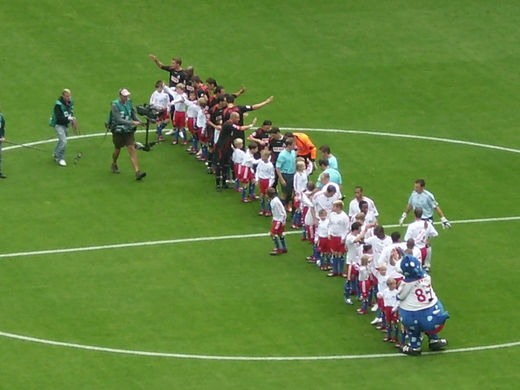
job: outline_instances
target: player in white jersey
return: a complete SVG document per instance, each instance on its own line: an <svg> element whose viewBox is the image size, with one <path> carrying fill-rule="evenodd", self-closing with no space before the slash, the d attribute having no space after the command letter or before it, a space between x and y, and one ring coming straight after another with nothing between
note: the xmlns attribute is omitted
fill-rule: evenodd
<svg viewBox="0 0 520 390"><path fill-rule="evenodd" d="M306 170L305 162L302 158L301 162L298 157L296 164L296 170L294 178L294 191L296 196L301 197L301 194L307 189L308 177Z"/></svg>
<svg viewBox="0 0 520 390"><path fill-rule="evenodd" d="M315 241L314 245L315 249L314 261L319 265L321 270L326 271L330 263L330 256L329 233L329 220L327 212L323 208L319 213L319 222L316 228L315 237ZM313 262L312 259L308 261Z"/></svg>
<svg viewBox="0 0 520 390"><path fill-rule="evenodd" d="M255 176L256 184L259 188L261 209L258 215L261 216L270 216L271 212L269 208L269 201L267 197L267 191L274 183L276 173L275 172L274 166L270 160L270 151L267 149L263 149L260 154L261 158L257 166Z"/></svg>
<svg viewBox="0 0 520 390"><path fill-rule="evenodd" d="M377 225L373 231L373 235L365 240L366 243L372 245L374 260L374 264L376 267L379 263L379 258L384 248L389 245L392 244L392 240L389 236L385 234L384 227L381 225Z"/></svg>
<svg viewBox="0 0 520 390"><path fill-rule="evenodd" d="M233 167L235 179L235 183L234 188L236 192L240 192L240 182L239 178L241 174L242 164L245 158L246 153L243 149L244 145L243 144L243 140L240 138L235 138L233 142L233 147L234 145L232 156Z"/></svg>
<svg viewBox="0 0 520 390"><path fill-rule="evenodd" d="M330 175L325 172L321 174L319 178L319 182L321 183L321 187L320 188L316 187L315 192L316 193L322 192L326 192L329 186L333 186L335 188L338 199L340 199L343 197L341 192L340 187L337 183L335 183L330 180Z"/></svg>
<svg viewBox="0 0 520 390"><path fill-rule="evenodd" d="M295 208L292 221L291 228L296 229L302 227L302 214L303 210L301 202L302 193L306 190L307 185L308 181L308 176L306 170L305 160L302 158L299 162L298 157L296 164L296 171L293 180L293 184L294 196L293 203Z"/></svg>
<svg viewBox="0 0 520 390"><path fill-rule="evenodd" d="M382 264L372 270L373 275L377 281L375 288L377 300L377 311L375 319L370 323L373 325L383 324L380 328L386 327L386 322L384 316L384 306L382 298L383 297L378 294L387 288L386 282L389 278L387 271L387 266L384 264Z"/></svg>
<svg viewBox="0 0 520 390"><path fill-rule="evenodd" d="M413 239L415 244L420 250L422 263L425 271L429 272L431 264L432 249L430 245L430 238L437 237L438 233L430 221L422 219L422 209L419 207L414 210L415 221L408 226L404 239L406 241L409 239Z"/></svg>
<svg viewBox="0 0 520 390"><path fill-rule="evenodd" d="M196 123L196 135L194 136L193 143L192 147L193 149L191 153L198 155L200 151L199 148L199 141L203 142L202 141L206 139L205 133L207 128L207 119L208 115L207 108L207 97L202 97L198 99L198 104L199 108L197 112Z"/></svg>
<svg viewBox="0 0 520 390"><path fill-rule="evenodd" d="M241 202L246 203L256 199L255 190L255 178L254 165L258 164L259 160L256 160L254 156L258 151L258 145L255 141L249 144L246 152L244 158L241 163L241 170L239 179L242 187ZM249 185L249 192L247 191Z"/></svg>
<svg viewBox="0 0 520 390"><path fill-rule="evenodd" d="M186 114L187 118L187 126L190 133L192 137L192 145L186 151L194 155L198 150L198 136L196 123L197 119L200 109L196 91L193 90L188 93L188 98L185 102L187 106L187 110Z"/></svg>
<svg viewBox="0 0 520 390"><path fill-rule="evenodd" d="M376 219L379 215L378 211L373 200L363 195L363 187L359 186L355 186L354 193L355 197L350 201L348 214L351 219L352 224L354 221L355 215L361 211L362 211L359 206L359 201L366 201L368 205L368 211L370 211Z"/></svg>
<svg viewBox="0 0 520 390"><path fill-rule="evenodd" d="M445 322L449 317L442 304L436 295L433 289L430 276L425 273L421 266L421 262L416 258L406 254L401 261L401 269L405 278L398 288L399 310L401 320L406 329L409 339L409 344L402 347L401 352L411 355L417 355L421 354L422 333L425 333L429 339L429 348L432 350L439 350L443 348L447 345L447 340L438 338L438 333L443 329Z"/></svg>
<svg viewBox="0 0 520 390"><path fill-rule="evenodd" d="M387 267L387 271L390 277L392 277L397 280L402 279L402 276L398 271L394 265L392 265L391 256L393 251L396 250L400 251L402 254L408 248L406 242L400 242L401 234L396 231L391 234L392 244L385 246L382 251L378 259L377 267L378 266L384 263ZM421 255L420 249L413 245L412 250L412 255L419 258Z"/></svg>
<svg viewBox="0 0 520 390"><path fill-rule="evenodd" d="M270 253L272 255L277 255L287 253L287 249L284 236L284 232L285 224L287 216L285 208L282 202L276 193L276 188L270 187L267 191L268 198L270 199L270 206L272 213L272 224L270 232L271 237L274 243L275 247Z"/></svg>
<svg viewBox="0 0 520 390"><path fill-rule="evenodd" d="M169 98L168 94L164 90L164 83L162 80L158 80L155 84L156 89L152 94L149 101L149 104L151 107L159 112L159 114L156 120L156 126L157 124L156 132L158 137L158 141L164 141L164 136L162 135L162 131L166 126L169 120Z"/></svg>
<svg viewBox="0 0 520 390"><path fill-rule="evenodd" d="M333 268L332 272L327 275L331 277L342 275L344 276L345 264L344 256L346 251L345 241L349 230L349 223L350 221L347 214L343 211L344 203L340 200L334 201L332 210L328 215L329 220L328 231L329 245L332 257L332 264Z"/></svg>
<svg viewBox="0 0 520 390"><path fill-rule="evenodd" d="M362 315L367 314L368 304L370 289L370 268L369 264L372 260L372 256L366 255L368 254L363 254L357 267L358 275L358 282L359 296L362 303L361 307L356 310L358 314Z"/></svg>
<svg viewBox="0 0 520 390"><path fill-rule="evenodd" d="M346 261L347 265L347 272L346 281L344 286L345 298L345 302L350 305L353 304L350 298L351 292L355 292L357 295L357 272L355 264L359 264L362 252L362 245L366 231L362 231L361 223L356 222L351 225L351 231L347 235L345 242L346 243L347 255Z"/></svg>
<svg viewBox="0 0 520 390"><path fill-rule="evenodd" d="M388 278L386 285L388 286L381 291L381 297L383 304L384 315L386 324L386 335L383 340L394 343L398 347L402 346L398 343L399 328L399 314L398 310L399 304L397 297L398 293L397 286L397 282L392 278Z"/></svg>
<svg viewBox="0 0 520 390"><path fill-rule="evenodd" d="M302 228L302 242L307 240L311 243L314 243L314 232L315 228L312 214L310 211L313 206L312 195L316 185L310 180L307 184L307 188L302 194L302 201L301 201L303 209L302 214L303 227ZM307 260L313 260L311 259L307 258ZM316 253L312 254L316 256Z"/></svg>
<svg viewBox="0 0 520 390"><path fill-rule="evenodd" d="M324 192L319 192L314 194L313 199L313 208L311 209L311 213L314 219L316 226L318 222L318 214L321 209L325 209L329 214L332 210L333 203L337 200L340 200L336 188L332 185L328 185Z"/></svg>
<svg viewBox="0 0 520 390"><path fill-rule="evenodd" d="M185 127L186 125L186 114L187 106L186 101L189 99L184 91L185 85L179 82L174 89L164 86L165 91L170 95L172 99L169 104L170 106L174 106L175 111L173 121L173 126L175 130L174 137L172 144L178 144L180 135L183 139L182 143L187 145L187 139Z"/></svg>

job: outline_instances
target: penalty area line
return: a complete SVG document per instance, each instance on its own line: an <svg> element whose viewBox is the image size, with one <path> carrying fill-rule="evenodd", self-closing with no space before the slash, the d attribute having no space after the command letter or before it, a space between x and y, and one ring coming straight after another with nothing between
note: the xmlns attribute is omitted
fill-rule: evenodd
<svg viewBox="0 0 520 390"><path fill-rule="evenodd" d="M365 359L388 358L405 357L405 354L397 353L356 355L305 356L229 356L186 354L148 351L121 349L64 342L44 339L26 336L0 331L0 336L11 339L40 344L99 352L140 356L183 359L202 360L235 361L308 361L331 360L352 360ZM423 355L428 355L450 353L463 353L508 348L520 346L520 341L492 345L469 347L455 349L436 352L424 352Z"/></svg>
<svg viewBox="0 0 520 390"><path fill-rule="evenodd" d="M55 254L95 251L111 249L116 249L134 247L139 247L176 244L183 243L196 242L211 241L255 238L262 237L266 237L270 234L268 232L260 233L204 237L185 238L151 241L147 241L128 243L111 244L71 248L63 248L32 251L8 253L0 253L0 258L11 258ZM496 222L515 221L520 220L520 216L513 216L509 217L486 218L476 219L471 219L451 221L451 225L473 223L485 223ZM284 233L287 235L301 234L301 230L295 230ZM397 223L392 225L382 225L386 228L400 228ZM434 223L439 225L439 222Z"/></svg>

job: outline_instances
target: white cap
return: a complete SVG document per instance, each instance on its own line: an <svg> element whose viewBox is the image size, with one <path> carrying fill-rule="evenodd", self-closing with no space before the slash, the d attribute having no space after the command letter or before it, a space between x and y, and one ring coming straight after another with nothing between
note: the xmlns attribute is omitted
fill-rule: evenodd
<svg viewBox="0 0 520 390"><path fill-rule="evenodd" d="M120 90L119 93L122 96L129 96L131 94L129 90L128 92L128 89L124 88Z"/></svg>

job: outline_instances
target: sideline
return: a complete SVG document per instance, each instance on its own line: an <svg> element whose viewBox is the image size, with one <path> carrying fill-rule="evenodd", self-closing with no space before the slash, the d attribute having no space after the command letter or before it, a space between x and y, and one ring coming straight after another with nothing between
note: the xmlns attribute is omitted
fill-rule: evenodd
<svg viewBox="0 0 520 390"><path fill-rule="evenodd" d="M0 258L11 258L55 254L92 251L133 247L139 247L176 244L182 243L208 241L246 239L269 236L268 232L262 233L258 233L235 235L230 235L206 237L199 237L172 239L166 240L148 241L125 243L100 245L83 247L69 248L62 248L43 250L21 252L5 253L0 253ZM470 219L454 221L449 221L453 225L457 224L478 223L486 223L512 221L516 221L520 220L520 216L513 216L509 217L486 218L476 219ZM287 235L301 234L301 230L292 230L284 233ZM397 228L401 226L397 224L391 225L382 225L386 228ZM440 226L441 222L435 222L435 224ZM403 225L405 228L407 225Z"/></svg>

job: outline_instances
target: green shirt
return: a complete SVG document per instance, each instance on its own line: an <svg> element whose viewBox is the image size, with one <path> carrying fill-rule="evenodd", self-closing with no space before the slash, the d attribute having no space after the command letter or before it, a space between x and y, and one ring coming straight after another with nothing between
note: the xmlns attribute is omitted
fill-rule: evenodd
<svg viewBox="0 0 520 390"><path fill-rule="evenodd" d="M123 104L118 98L112 102L111 111L111 127L113 132L119 133L123 132L128 133L135 131L135 127L132 121L138 121L134 108L130 99L128 99L126 103Z"/></svg>

